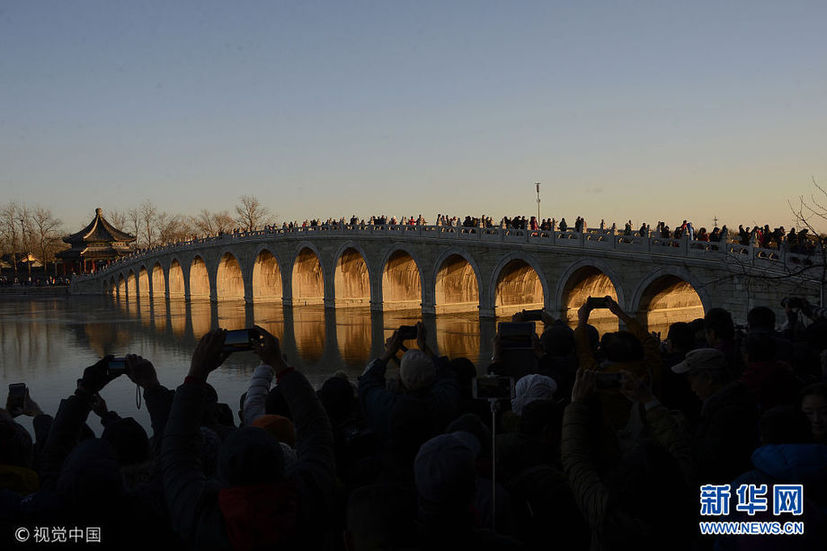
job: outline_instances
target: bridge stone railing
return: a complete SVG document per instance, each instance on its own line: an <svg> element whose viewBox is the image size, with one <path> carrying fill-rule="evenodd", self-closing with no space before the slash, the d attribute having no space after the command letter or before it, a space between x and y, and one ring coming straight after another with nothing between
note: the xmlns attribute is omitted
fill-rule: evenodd
<svg viewBox="0 0 827 551"><path fill-rule="evenodd" d="M101 277L127 266L133 265L148 257L177 252L213 244L252 241L277 238L294 239L304 239L314 237L350 235L402 237L494 243L519 243L568 249L581 249L615 251L633 254L650 254L712 260L730 257L742 263L768 270L805 266L811 261L807 255L794 254L782 249L770 249L725 242L710 242L689 240L687 236L679 239L656 236L624 235L610 230L590 229L585 232L450 226L413 225L343 225L297 227L290 229L280 228L228 234L220 236L199 238L161 247L144 250L124 258L93 274L78 275L79 280Z"/></svg>

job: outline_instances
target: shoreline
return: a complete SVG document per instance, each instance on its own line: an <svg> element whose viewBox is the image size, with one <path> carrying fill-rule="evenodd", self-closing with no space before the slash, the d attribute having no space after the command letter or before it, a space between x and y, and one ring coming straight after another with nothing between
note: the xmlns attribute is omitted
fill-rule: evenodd
<svg viewBox="0 0 827 551"><path fill-rule="evenodd" d="M21 297L39 297L70 296L69 291L69 286L25 286L15 285L17 286L0 287L0 297L6 298Z"/></svg>

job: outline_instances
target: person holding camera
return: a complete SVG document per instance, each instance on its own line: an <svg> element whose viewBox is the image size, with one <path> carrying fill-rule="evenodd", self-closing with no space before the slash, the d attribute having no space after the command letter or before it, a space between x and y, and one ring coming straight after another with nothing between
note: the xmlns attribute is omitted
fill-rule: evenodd
<svg viewBox="0 0 827 551"><path fill-rule="evenodd" d="M422 400L424 405L438 426L445 426L457 416L460 393L457 381L443 360L437 357L427 344L424 324L417 322L415 332L416 343L419 349L407 350L399 361L399 374L402 392L398 393L387 390L385 376L388 361L396 358L398 352L403 346L403 341L415 336L406 333L404 326L394 332L386 342L384 354L370 363L359 378L358 393L367 420L377 433L386 437L391 433L392 411L403 396Z"/></svg>
<svg viewBox="0 0 827 551"><path fill-rule="evenodd" d="M123 369L110 369L114 357L109 355L85 369L74 393L62 401L55 416L39 458L41 483L39 492L26 497L20 504L20 515L28 522L39 524L52 524L56 523L92 525L100 527L106 543L112 547L124 549L145 548L150 542L173 539L162 509L149 505L147 494L126 486L123 469L129 458L123 451L130 448L137 450L141 460L147 457L147 441L143 439L144 449L139 449L142 443L131 434L114 435L113 430L104 431L104 438L95 438L85 421L97 402L99 411L103 414L103 406L97 401L99 392L110 382L124 373ZM136 525L143 527L138 533L130 529Z"/></svg>
<svg viewBox="0 0 827 551"><path fill-rule="evenodd" d="M225 329L214 330L203 337L194 351L189 374L176 391L163 439L160 457L165 495L174 529L188 545L197 549L260 548L276 546L320 548L330 533L319 519L329 518L335 475L332 432L328 418L311 385L303 375L285 362L277 339L262 328L257 327L249 331L259 337L253 351L272 369L294 418L298 462L286 472L282 447L276 438L262 428L249 426L236 430L226 438L219 453L217 472L219 480L208 480L199 467L199 421L203 413L207 377L228 357L224 349Z"/></svg>
<svg viewBox="0 0 827 551"><path fill-rule="evenodd" d="M627 371L645 380L656 395L659 389L662 369L659 343L637 320L623 311L614 299L609 296L601 297L589 297L578 311L578 325L575 331L575 340L579 366L579 370L599 370L595 380L603 402L605 419L616 430L626 425L630 417L629 403L618 392L621 385L621 371ZM588 330L588 321L591 311L596 308L606 308L624 324L628 330L606 333L602 336L598 350L599 362L591 347Z"/></svg>

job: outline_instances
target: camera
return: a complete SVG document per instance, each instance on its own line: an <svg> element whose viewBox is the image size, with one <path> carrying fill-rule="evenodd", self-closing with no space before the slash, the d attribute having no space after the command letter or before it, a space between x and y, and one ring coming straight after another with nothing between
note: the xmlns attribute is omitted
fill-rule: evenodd
<svg viewBox="0 0 827 551"><path fill-rule="evenodd" d="M126 373L127 368L126 361L124 357L116 357L109 361L107 365L107 371L109 375L114 376L118 376Z"/></svg>
<svg viewBox="0 0 827 551"><path fill-rule="evenodd" d="M512 399L515 395L514 379L512 377L492 376L478 377L473 379L473 397L476 399Z"/></svg>
<svg viewBox="0 0 827 551"><path fill-rule="evenodd" d="M523 321L541 321L542 317L543 309L536 309L534 310L522 310L521 315Z"/></svg>
<svg viewBox="0 0 827 551"><path fill-rule="evenodd" d="M597 389L611 389L618 388L622 385L623 373L611 372L613 373L596 373L595 383Z"/></svg>
<svg viewBox="0 0 827 551"><path fill-rule="evenodd" d="M528 350L533 349L532 340L532 336L535 332L535 324L532 320L525 322L500 322L498 325L498 332L503 350Z"/></svg>
<svg viewBox="0 0 827 551"><path fill-rule="evenodd" d="M7 404L9 410L22 409L24 405L24 402L27 391L27 387L25 383L14 383L9 385L9 390Z"/></svg>
<svg viewBox="0 0 827 551"><path fill-rule="evenodd" d="M587 304L591 309L604 308L609 308L609 302L607 297L593 297L589 296L587 300Z"/></svg>
<svg viewBox="0 0 827 551"><path fill-rule="evenodd" d="M253 350L255 345L260 341L258 334L248 329L242 329L229 331L226 334L222 351L225 353L229 353Z"/></svg>
<svg viewBox="0 0 827 551"><path fill-rule="evenodd" d="M417 338L417 327L414 325L404 325L399 327L398 332L400 340L413 340Z"/></svg>

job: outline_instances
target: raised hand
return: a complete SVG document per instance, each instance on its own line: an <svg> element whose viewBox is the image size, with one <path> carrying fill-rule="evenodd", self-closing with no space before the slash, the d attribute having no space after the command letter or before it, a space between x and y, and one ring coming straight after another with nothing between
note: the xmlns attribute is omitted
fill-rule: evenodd
<svg viewBox="0 0 827 551"><path fill-rule="evenodd" d="M92 396L92 411L97 415L102 418L108 411L106 403L104 399L97 393Z"/></svg>
<svg viewBox="0 0 827 551"><path fill-rule="evenodd" d="M41 409L37 403L30 397L28 388L23 402L22 414L30 417L34 417L38 415L42 415L43 413Z"/></svg>
<svg viewBox="0 0 827 551"><path fill-rule="evenodd" d="M140 387L145 389L154 387L160 384L158 380L156 370L151 362L137 355L127 355L125 358L127 368L126 373L130 380Z"/></svg>
<svg viewBox="0 0 827 551"><path fill-rule="evenodd" d="M112 375L109 371L108 366L110 362L114 357L113 355L107 355L96 363L88 367L84 370L83 377L78 382L78 390L91 396L101 390L112 380L118 377L122 373L118 372Z"/></svg>
<svg viewBox="0 0 827 551"><path fill-rule="evenodd" d="M229 355L229 353L222 352L227 331L219 328L208 333L203 336L197 345L192 357L190 370L188 376L205 381L210 373L219 367Z"/></svg>
<svg viewBox="0 0 827 551"><path fill-rule="evenodd" d="M280 349L280 343L277 338L260 326L255 326L251 331L259 337L257 344L253 350L259 357L263 363L270 366L276 373L288 367Z"/></svg>
<svg viewBox="0 0 827 551"><path fill-rule="evenodd" d="M385 361L388 361L390 358L395 357L402 344L402 340L398 330L395 330L390 337L386 340L385 345L385 351L381 358Z"/></svg>
<svg viewBox="0 0 827 551"><path fill-rule="evenodd" d="M596 387L596 370L578 369L572 391L571 402L583 401L591 395Z"/></svg>

